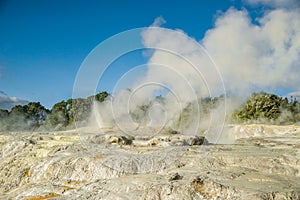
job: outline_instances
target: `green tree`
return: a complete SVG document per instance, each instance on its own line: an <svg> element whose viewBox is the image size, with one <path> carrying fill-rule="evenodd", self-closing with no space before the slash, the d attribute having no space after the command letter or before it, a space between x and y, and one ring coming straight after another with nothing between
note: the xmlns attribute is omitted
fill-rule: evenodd
<svg viewBox="0 0 300 200"><path fill-rule="evenodd" d="M233 118L238 122L249 122L262 120L266 120L273 123L285 124L289 124L294 123L300 121L300 104L294 97L289 101L287 97L283 98L278 96L274 94L269 94L262 91L257 93L253 93L247 101L240 109L233 113Z"/></svg>
<svg viewBox="0 0 300 200"><path fill-rule="evenodd" d="M55 104L52 108L50 115L48 117L49 121L51 125L51 126L56 127L57 125L66 126L69 124L69 116L67 108L67 102L63 101L60 102Z"/></svg>
<svg viewBox="0 0 300 200"><path fill-rule="evenodd" d="M95 95L95 99L100 102L102 102L109 96L109 92L108 94L105 90L104 92L99 93Z"/></svg>
<svg viewBox="0 0 300 200"><path fill-rule="evenodd" d="M7 119L5 123L7 131L8 130L33 130L39 127L44 124L46 118L48 113L49 113L49 110L48 110L38 102L31 102L26 105L18 105L14 106L8 114L8 115Z"/></svg>
<svg viewBox="0 0 300 200"><path fill-rule="evenodd" d="M71 118L77 123L85 121L89 118L91 112L92 106L93 101L92 98L85 99L81 98L77 98L72 100L71 114Z"/></svg>
<svg viewBox="0 0 300 200"><path fill-rule="evenodd" d="M283 101L282 98L274 94L268 94L262 91L257 93L253 93L246 103L240 110L235 113L234 112L235 118L236 118L240 121L247 121L263 119L269 120L278 118L280 114L280 107Z"/></svg>
<svg viewBox="0 0 300 200"><path fill-rule="evenodd" d="M9 113L9 111L7 110L0 109L0 119L6 119L8 117Z"/></svg>
<svg viewBox="0 0 300 200"><path fill-rule="evenodd" d="M42 125L46 119L48 114L51 112L39 103L41 102L31 102L26 105L26 112L27 118L29 118L35 122L37 126L38 125Z"/></svg>

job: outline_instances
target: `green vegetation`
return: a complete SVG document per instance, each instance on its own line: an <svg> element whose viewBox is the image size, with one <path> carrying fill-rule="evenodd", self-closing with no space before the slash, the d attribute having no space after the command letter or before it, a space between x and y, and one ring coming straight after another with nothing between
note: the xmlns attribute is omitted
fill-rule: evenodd
<svg viewBox="0 0 300 200"><path fill-rule="evenodd" d="M0 110L0 130L23 130L24 127L26 127L26 130L33 130L44 124L45 119L46 121L47 115L51 112L48 110L38 102L31 102L26 105L22 106L20 105L16 105L16 106L12 108L10 112L6 110Z"/></svg>
<svg viewBox="0 0 300 200"><path fill-rule="evenodd" d="M51 110L47 109L38 102L31 102L24 106L18 105L13 107L10 111L0 109L0 131L36 130L62 130L72 128L78 123L86 123L91 113L91 109L94 102L102 102L110 95L106 92L102 92L95 95L85 98L70 99L56 103ZM232 113L227 115L227 121L233 123L260 123L283 124L294 124L300 122L300 103L294 97L286 98L280 97L274 94L269 94L265 92L258 92L251 95L248 100ZM208 118L210 116L212 109L217 109L225 96L223 95L213 98L206 98L198 99L198 101L189 103L183 110L178 119L178 126L183 125L187 126L190 124L195 123L197 111L200 108L201 115L201 119ZM133 120L139 123L143 123L143 120L147 120L149 109L156 102L161 104L165 104L165 100L163 96L158 96L147 105L140 106L130 113Z"/></svg>
<svg viewBox="0 0 300 200"><path fill-rule="evenodd" d="M270 94L263 92L253 93L244 105L233 113L233 121L241 123L249 123L258 122L278 124L292 124L300 121L300 103L295 98L291 97L290 101L286 98L280 97L274 94Z"/></svg>
<svg viewBox="0 0 300 200"><path fill-rule="evenodd" d="M68 125L70 120L70 116L69 112L70 112L68 108L70 107L68 103L64 101L62 101L60 102L55 104L52 108L51 112L48 117L47 119L47 123L48 121L52 127L54 127L58 125L61 126L66 126Z"/></svg>
<svg viewBox="0 0 300 200"><path fill-rule="evenodd" d="M18 105L14 106L11 111L5 110L0 109L0 131L9 131L32 130L43 129L56 130L60 130L69 128L74 126L74 120L75 122L87 120L89 116L93 101L94 100L101 102L105 100L109 95L107 92L101 92L101 93L91 96L86 99L81 98L75 99L71 99L57 103L49 110L44 107L38 102L31 102L24 106Z"/></svg>

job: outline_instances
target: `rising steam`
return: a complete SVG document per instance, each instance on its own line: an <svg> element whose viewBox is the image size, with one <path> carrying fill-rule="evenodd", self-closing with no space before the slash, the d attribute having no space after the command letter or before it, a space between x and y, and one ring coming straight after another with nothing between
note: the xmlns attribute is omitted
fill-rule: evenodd
<svg viewBox="0 0 300 200"><path fill-rule="evenodd" d="M225 83L226 90L231 95L245 100L245 95L257 89L271 91L288 89L294 91L299 91L300 80L298 76L300 72L300 21L294 19L300 19L299 8L287 8L291 2L284 4L278 0L278 7L265 13L262 17L253 22L246 10L238 10L231 8L217 18L213 29L207 31L204 38L198 42L191 38L185 32L153 27L166 22L162 17L157 18L152 26L142 32L142 40L144 47L153 49L152 55L146 66L147 72L145 76L139 78L130 89L113 94L112 98L96 106L98 121L101 127L110 126L117 126L127 133L131 133L142 126L167 126L186 134L198 134L204 129L211 128L212 135L208 132L207 136L217 140L216 133L222 129L225 114L232 111L240 102L229 100L230 104L225 105L225 101L211 111L210 116L204 116L200 104L201 99L226 93L223 87ZM163 100L155 99L156 93L167 88L164 93ZM261 1L248 1L249 4L270 3Z"/></svg>

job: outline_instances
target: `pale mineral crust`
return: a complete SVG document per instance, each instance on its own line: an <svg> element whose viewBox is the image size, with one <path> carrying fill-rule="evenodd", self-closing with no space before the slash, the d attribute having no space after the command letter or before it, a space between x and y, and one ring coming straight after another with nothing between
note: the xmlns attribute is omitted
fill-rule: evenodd
<svg viewBox="0 0 300 200"><path fill-rule="evenodd" d="M232 125L227 128L227 134L235 140L234 144L211 144L202 136L188 136L177 132L169 131L147 137L140 137L143 135L128 135L114 129L103 131L99 134L90 134L85 136L74 131L41 133L1 133L0 138L1 155L0 168L0 199L113 199L169 200L182 199L285 199L300 199L300 126L239 125Z"/></svg>

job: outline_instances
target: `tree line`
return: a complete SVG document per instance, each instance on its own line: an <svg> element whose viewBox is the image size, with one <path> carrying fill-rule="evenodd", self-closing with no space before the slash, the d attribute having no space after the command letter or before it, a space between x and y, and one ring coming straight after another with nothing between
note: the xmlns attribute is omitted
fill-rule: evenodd
<svg viewBox="0 0 300 200"><path fill-rule="evenodd" d="M74 122L82 122L87 121L91 113L91 109L94 101L103 102L110 94L106 92L102 92L95 95L85 98L70 99L56 103L50 110L47 109L38 102L31 102L26 105L15 105L10 111L6 110L0 109L0 131L17 131L50 130L62 130L74 128ZM238 108L234 112L227 115L227 121L231 123L258 123L281 124L294 124L300 122L300 103L295 97L290 97L290 99L261 91L254 93ZM202 115L209 116L212 109L217 109L219 102L223 101L225 95L220 95L222 96L212 98L210 97L200 99L197 104L200 108ZM195 103L191 103L184 108L178 120L178 123L184 122L191 119L189 117L194 110ZM148 116L148 110L151 105L142 105L137 112L130 113L134 121L139 122L139 119L143 119L143 116ZM164 97L160 96L153 100L164 104Z"/></svg>
<svg viewBox="0 0 300 200"><path fill-rule="evenodd" d="M56 103L50 110L41 105L40 102L30 102L26 105L17 105L13 107L10 111L6 110L0 109L0 131L30 131L42 129L43 130L61 130L75 127L74 126L74 122L87 120L90 114L90 111L94 101L102 102L110 95L106 92L102 92L95 95L85 98L70 99Z"/></svg>

